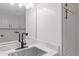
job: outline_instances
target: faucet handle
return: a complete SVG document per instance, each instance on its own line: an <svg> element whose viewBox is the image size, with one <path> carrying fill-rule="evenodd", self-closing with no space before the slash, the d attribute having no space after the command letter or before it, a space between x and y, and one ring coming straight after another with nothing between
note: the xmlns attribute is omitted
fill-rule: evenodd
<svg viewBox="0 0 79 59"><path fill-rule="evenodd" d="M23 43L23 45L26 45L26 43Z"/></svg>
<svg viewBox="0 0 79 59"><path fill-rule="evenodd" d="M26 34L27 37L28 35L28 33L24 33Z"/></svg>
<svg viewBox="0 0 79 59"><path fill-rule="evenodd" d="M27 36L29 34L27 33L21 33L24 34Z"/></svg>
<svg viewBox="0 0 79 59"><path fill-rule="evenodd" d="M19 31L14 31L14 33L19 33Z"/></svg>

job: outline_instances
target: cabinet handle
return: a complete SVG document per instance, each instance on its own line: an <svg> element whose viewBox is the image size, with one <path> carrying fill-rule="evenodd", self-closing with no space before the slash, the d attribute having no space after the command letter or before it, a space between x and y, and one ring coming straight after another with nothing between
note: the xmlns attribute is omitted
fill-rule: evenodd
<svg viewBox="0 0 79 59"><path fill-rule="evenodd" d="M67 2L66 4L65 2L65 6L68 6Z"/></svg>
<svg viewBox="0 0 79 59"><path fill-rule="evenodd" d="M12 25L11 23L11 27L12 29Z"/></svg>
<svg viewBox="0 0 79 59"><path fill-rule="evenodd" d="M9 25L9 30L10 28L10 23Z"/></svg>
<svg viewBox="0 0 79 59"><path fill-rule="evenodd" d="M9 24L9 29L13 28L12 27L12 24Z"/></svg>
<svg viewBox="0 0 79 59"><path fill-rule="evenodd" d="M68 19L67 15L68 17L67 10L66 8L65 12L66 16L65 17L66 21Z"/></svg>

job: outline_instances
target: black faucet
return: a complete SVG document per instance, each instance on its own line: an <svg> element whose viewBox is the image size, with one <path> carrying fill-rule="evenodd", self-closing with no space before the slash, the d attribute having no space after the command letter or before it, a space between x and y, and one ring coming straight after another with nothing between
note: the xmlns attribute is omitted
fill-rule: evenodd
<svg viewBox="0 0 79 59"><path fill-rule="evenodd" d="M26 35L27 37L28 33L22 33L22 37L21 44L21 48L26 48L23 46L27 44L23 42L25 41L23 40L23 38L24 40L23 35Z"/></svg>
<svg viewBox="0 0 79 59"><path fill-rule="evenodd" d="M19 39L18 42L22 42L20 40L21 33L17 31L13 32L16 33L20 34L19 35Z"/></svg>

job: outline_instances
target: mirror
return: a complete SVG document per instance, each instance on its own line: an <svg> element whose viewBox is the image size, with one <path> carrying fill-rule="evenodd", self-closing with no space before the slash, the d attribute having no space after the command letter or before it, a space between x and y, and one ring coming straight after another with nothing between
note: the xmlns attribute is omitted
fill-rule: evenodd
<svg viewBox="0 0 79 59"><path fill-rule="evenodd" d="M27 32L28 34L28 39L26 40L31 41L29 40L33 41L36 40L36 24L37 26L36 22L37 24L36 17L36 9L35 4L31 3L0 3L0 35L3 35L3 37L0 36L0 43L10 42L15 41L17 41L19 38L18 34L14 33L14 31L17 31L22 33L23 32Z"/></svg>
<svg viewBox="0 0 79 59"><path fill-rule="evenodd" d="M19 7L19 4L17 3L13 5L8 3L0 3L0 28L8 28L12 29L17 28L25 28L25 23L26 15L26 11L25 6Z"/></svg>

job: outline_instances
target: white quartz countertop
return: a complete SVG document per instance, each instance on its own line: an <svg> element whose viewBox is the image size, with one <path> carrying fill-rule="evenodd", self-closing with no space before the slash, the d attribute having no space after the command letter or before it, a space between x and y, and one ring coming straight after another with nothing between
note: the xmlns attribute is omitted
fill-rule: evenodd
<svg viewBox="0 0 79 59"><path fill-rule="evenodd" d="M31 47L36 47L47 52L47 53L42 56L55 56L53 55L58 54L58 50L54 47L51 45L45 44L47 43L42 43L38 42L38 43L30 45L29 45L29 49ZM1 56L8 56L9 53L16 52L15 48L13 49L1 52L0 55ZM24 48L24 49L28 49L28 48Z"/></svg>

